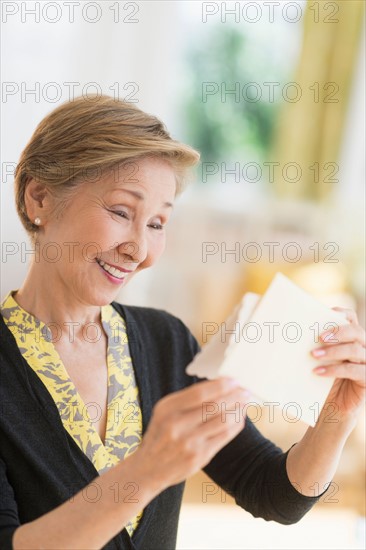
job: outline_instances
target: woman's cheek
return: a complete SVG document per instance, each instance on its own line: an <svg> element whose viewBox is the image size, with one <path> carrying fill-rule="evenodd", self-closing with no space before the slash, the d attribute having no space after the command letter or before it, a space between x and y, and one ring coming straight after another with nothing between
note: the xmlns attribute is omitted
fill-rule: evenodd
<svg viewBox="0 0 366 550"><path fill-rule="evenodd" d="M165 233L163 233L160 239L157 239L156 248L156 254L158 258L164 253L166 246L166 238Z"/></svg>
<svg viewBox="0 0 366 550"><path fill-rule="evenodd" d="M145 268L150 267L156 263L164 252L166 245L166 240L165 235L159 235L160 238L155 238L150 240L148 244L147 256L145 260L140 267Z"/></svg>

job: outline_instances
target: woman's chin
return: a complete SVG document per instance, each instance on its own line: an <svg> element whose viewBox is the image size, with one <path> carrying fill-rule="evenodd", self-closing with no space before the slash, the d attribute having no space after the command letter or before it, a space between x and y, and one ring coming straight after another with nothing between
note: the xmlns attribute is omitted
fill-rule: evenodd
<svg viewBox="0 0 366 550"><path fill-rule="evenodd" d="M92 303L97 306L103 306L108 305L112 302L116 300L119 291L113 290L115 291L104 292L100 291L99 293L95 293Z"/></svg>

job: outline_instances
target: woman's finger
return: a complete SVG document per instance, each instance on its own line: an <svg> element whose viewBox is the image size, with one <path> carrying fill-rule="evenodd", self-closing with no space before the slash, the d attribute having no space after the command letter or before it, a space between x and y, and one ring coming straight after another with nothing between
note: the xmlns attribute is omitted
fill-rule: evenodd
<svg viewBox="0 0 366 550"><path fill-rule="evenodd" d="M341 344L329 346L326 346L312 350L312 355L317 359L327 361L347 361L355 363L366 363L366 349L358 342L350 342L352 343Z"/></svg>
<svg viewBox="0 0 366 550"><path fill-rule="evenodd" d="M223 445L228 443L237 436L244 427L245 424L244 421L242 425L238 424L233 424L229 429L224 432L219 433L207 438L206 447L209 446L211 451L210 458L216 455L218 451L222 449Z"/></svg>
<svg viewBox="0 0 366 550"><path fill-rule="evenodd" d="M232 426L238 426L238 429L243 428L244 426L246 414L246 406L250 399L250 395L249 393L244 397L240 396L234 403L225 403L220 407L220 411L213 417L205 415L202 419L202 423L197 430L197 434L199 437L210 438L230 430Z"/></svg>
<svg viewBox="0 0 366 550"><path fill-rule="evenodd" d="M333 307L332 309L341 313L345 316L347 320L354 324L358 324L358 318L356 313L354 310L345 308L337 307Z"/></svg>
<svg viewBox="0 0 366 550"><path fill-rule="evenodd" d="M213 380L199 382L187 388L182 389L164 396L158 403L164 403L164 407L171 407L173 411L179 410L180 411L192 409L202 406L202 402L209 401L214 401L229 393L240 386L235 380L227 377L223 377Z"/></svg>
<svg viewBox="0 0 366 550"><path fill-rule="evenodd" d="M358 382L362 382L366 387L366 367L364 364L348 362L343 362L343 363L324 366L324 365L317 367L313 370L314 373L321 376L328 377L341 378L353 380Z"/></svg>
<svg viewBox="0 0 366 550"><path fill-rule="evenodd" d="M329 346L339 343L353 342L356 341L362 345L366 345L366 333L364 329L360 325L354 324L348 324L340 326L335 330L330 330L326 331L320 335L321 342L323 342Z"/></svg>
<svg viewBox="0 0 366 550"><path fill-rule="evenodd" d="M252 397L249 391L238 388L222 398L202 402L199 407L191 410L175 411L178 413L174 418L174 424L176 432L180 436L184 436L195 431L203 436L206 434L213 435L225 429L225 425L233 423L242 423L243 415L245 416L246 404L251 401Z"/></svg>

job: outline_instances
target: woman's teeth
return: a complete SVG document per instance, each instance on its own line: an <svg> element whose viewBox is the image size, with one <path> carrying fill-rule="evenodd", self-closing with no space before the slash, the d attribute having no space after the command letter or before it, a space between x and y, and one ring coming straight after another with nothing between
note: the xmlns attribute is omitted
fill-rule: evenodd
<svg viewBox="0 0 366 550"><path fill-rule="evenodd" d="M113 276L117 278L122 279L125 275L125 273L115 268L110 266L103 261L101 260L97 260L99 264L105 271L109 273Z"/></svg>

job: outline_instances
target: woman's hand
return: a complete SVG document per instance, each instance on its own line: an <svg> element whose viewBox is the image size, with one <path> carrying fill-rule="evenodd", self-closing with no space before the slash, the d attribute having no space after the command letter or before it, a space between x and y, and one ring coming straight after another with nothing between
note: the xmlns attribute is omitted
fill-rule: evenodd
<svg viewBox="0 0 366 550"><path fill-rule="evenodd" d="M355 311L335 307L334 310L344 313L350 324L338 327L336 333L329 331L324 332L320 337L324 345L312 351L313 356L319 360L319 366L314 369L315 373L321 376L336 377L327 399L326 403L332 403L338 408L335 412L341 415L341 417L354 416L358 411L365 399L366 391L366 367L365 330L359 325Z"/></svg>
<svg viewBox="0 0 366 550"><path fill-rule="evenodd" d="M153 410L151 421L139 447L133 456L147 475L152 487L158 488L159 492L168 487L183 481L206 465L218 451L228 443L243 429L245 422L245 406L250 400L250 394L241 388L229 378L220 379L200 382L192 386L168 395L159 400Z"/></svg>

